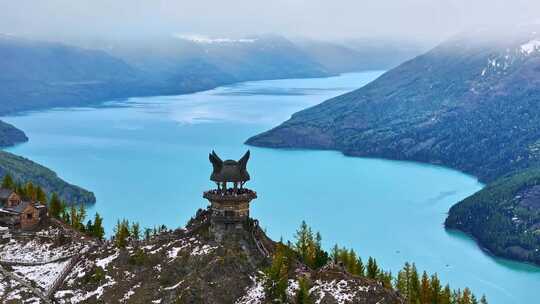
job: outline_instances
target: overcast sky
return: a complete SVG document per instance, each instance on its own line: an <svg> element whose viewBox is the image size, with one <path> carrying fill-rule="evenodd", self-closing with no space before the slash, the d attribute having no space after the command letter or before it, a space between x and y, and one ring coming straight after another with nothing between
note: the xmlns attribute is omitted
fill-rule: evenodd
<svg viewBox="0 0 540 304"><path fill-rule="evenodd" d="M142 36L157 34L200 34L218 37L234 37L266 33L273 33L291 36L303 36L328 40L361 37L389 37L410 40L438 41L454 33L481 25L526 22L540 18L540 0L268 0L264 1L254 0L86 0L0 0L0 32L25 36L61 38L65 37Z"/></svg>

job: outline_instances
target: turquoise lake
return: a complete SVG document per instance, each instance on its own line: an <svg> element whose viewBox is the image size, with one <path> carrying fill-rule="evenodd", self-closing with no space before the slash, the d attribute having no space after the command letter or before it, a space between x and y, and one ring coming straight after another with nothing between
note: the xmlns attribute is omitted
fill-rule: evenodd
<svg viewBox="0 0 540 304"><path fill-rule="evenodd" d="M350 73L330 78L298 79L246 82L197 93L177 96L134 98L123 101L112 101L97 107L58 109L32 112L1 118L24 130L30 138L29 142L7 150L48 166L68 181L94 191L99 202L88 211L92 215L97 211L103 216L109 234L117 220L122 218L140 222L144 228L164 224L171 228L182 226L199 209L207 205L201 193L214 186L209 180L211 169L207 154L213 149L224 159L241 157L247 149L251 149L252 156L248 166L253 180L246 185L257 191L259 197L252 205L252 217L258 218L272 238L291 239L302 219L322 234L324 245L329 249L334 243L353 248L365 259L373 255L383 267L396 273L406 261L414 261L419 269L438 273L442 280L457 288L468 286L478 295L485 293L491 303L539 303L540 268L488 256L469 238L460 233L444 231L443 224L445 214L451 205L480 189L482 185L473 177L450 169L417 163L347 157L331 151L279 150L249 147L242 144L247 138L272 127L289 118L292 113L361 86L376 78L381 72Z"/></svg>

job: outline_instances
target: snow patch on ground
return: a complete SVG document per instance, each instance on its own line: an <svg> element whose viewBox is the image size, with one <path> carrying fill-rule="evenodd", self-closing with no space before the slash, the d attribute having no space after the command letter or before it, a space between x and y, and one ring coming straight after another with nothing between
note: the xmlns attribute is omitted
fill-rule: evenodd
<svg viewBox="0 0 540 304"><path fill-rule="evenodd" d="M36 239L20 241L12 238L7 244L0 245L0 260L5 261L10 261L29 262L40 263L72 255L79 252L85 247L80 244L74 242L68 246L64 246L54 247L52 243L42 242L37 241Z"/></svg>
<svg viewBox="0 0 540 304"><path fill-rule="evenodd" d="M12 266L14 273L19 276L25 279L35 282L37 285L45 290L49 289L55 280L69 263L69 259L62 262L50 263L41 265L33 266Z"/></svg>
<svg viewBox="0 0 540 304"><path fill-rule="evenodd" d="M174 285L169 287L165 287L164 290L172 290L178 288L184 281L185 280L181 280L181 281Z"/></svg>
<svg viewBox="0 0 540 304"><path fill-rule="evenodd" d="M131 296L135 294L135 289L139 288L141 285L141 283L139 283L130 288L130 289L123 297L120 301L121 303L128 301Z"/></svg>
<svg viewBox="0 0 540 304"><path fill-rule="evenodd" d="M252 276L253 285L246 290L246 294L235 302L235 304L258 304L262 303L265 297L264 286L263 287L264 279L253 277Z"/></svg>
<svg viewBox="0 0 540 304"><path fill-rule="evenodd" d="M105 283L94 290L86 293L78 291L75 294L72 290L71 293L73 293L73 297L70 299L70 303L78 303L86 300L94 296L98 299L100 299L104 292L106 288L114 286L116 283L111 277L107 275L105 278L106 278L106 283ZM64 292L68 292L70 291L66 291Z"/></svg>
<svg viewBox="0 0 540 304"><path fill-rule="evenodd" d="M206 244L201 247L198 246L194 248L192 252L191 253L192 256L206 255L210 253L214 250L216 249L216 247L212 247Z"/></svg>
<svg viewBox="0 0 540 304"><path fill-rule="evenodd" d="M107 266L119 256L119 251L117 250L116 249L115 253L105 258L96 260L96 266L106 269Z"/></svg>
<svg viewBox="0 0 540 304"><path fill-rule="evenodd" d="M324 297L328 295L335 299L338 304L344 304L353 300L356 295L357 291L367 291L370 289L368 287L360 286L361 287L354 286L350 286L349 282L345 280L341 280L339 281L333 280L330 282L323 282L319 280L315 282L315 286L310 289L310 294L318 294L316 304L320 304Z"/></svg>

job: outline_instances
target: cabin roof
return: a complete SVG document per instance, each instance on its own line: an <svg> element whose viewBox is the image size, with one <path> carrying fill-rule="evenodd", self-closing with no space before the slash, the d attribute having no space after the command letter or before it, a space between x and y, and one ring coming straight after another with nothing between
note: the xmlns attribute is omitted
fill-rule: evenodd
<svg viewBox="0 0 540 304"><path fill-rule="evenodd" d="M0 188L0 199L3 200L8 199L10 195L14 192L12 189L4 188Z"/></svg>
<svg viewBox="0 0 540 304"><path fill-rule="evenodd" d="M36 205L34 203L26 201L22 201L22 202L15 206L9 208L5 208L5 210L7 210L12 211L17 213L21 213L30 205L32 205L35 209L36 207Z"/></svg>

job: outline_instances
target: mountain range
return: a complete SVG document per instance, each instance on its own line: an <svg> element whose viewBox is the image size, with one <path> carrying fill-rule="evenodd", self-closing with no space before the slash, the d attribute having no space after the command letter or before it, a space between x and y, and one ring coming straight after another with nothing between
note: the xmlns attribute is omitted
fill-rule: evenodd
<svg viewBox="0 0 540 304"><path fill-rule="evenodd" d="M69 45L56 42L37 41L0 34L0 68L3 72L0 76L0 115L22 111L61 106L82 106L119 98L154 95L173 95L209 89L221 85L250 80L289 78L320 77L369 68L385 68L382 63L364 67L355 63L364 60L365 54L344 46L338 47L331 43L321 42L310 47L275 35L267 35L242 39L211 39L202 37L177 35L151 38L147 40L103 40L75 42ZM316 52L337 48L348 56L323 57ZM395 57L402 58L402 50L395 48Z"/></svg>
<svg viewBox="0 0 540 304"><path fill-rule="evenodd" d="M460 229L475 236L484 247L499 255L538 262L538 257L533 253L540 249L540 244L537 232L539 205L527 203L519 208L508 207L519 205L519 199L508 199L526 193L536 184L536 179L522 177L523 170L535 170L540 159L540 33L535 28L523 27L500 33L495 37L481 30L456 36L427 52L392 69L364 87L294 114L289 120L273 129L248 139L247 144L259 146L289 148L334 149L351 156L372 157L417 161L448 166L474 175L484 182L492 183L481 193L460 203L450 210L447 227ZM490 216L495 209L502 220L495 220ZM499 197L492 193L502 193L500 189L507 189L506 195ZM516 230L520 223L528 223ZM501 229L494 233L495 226Z"/></svg>

